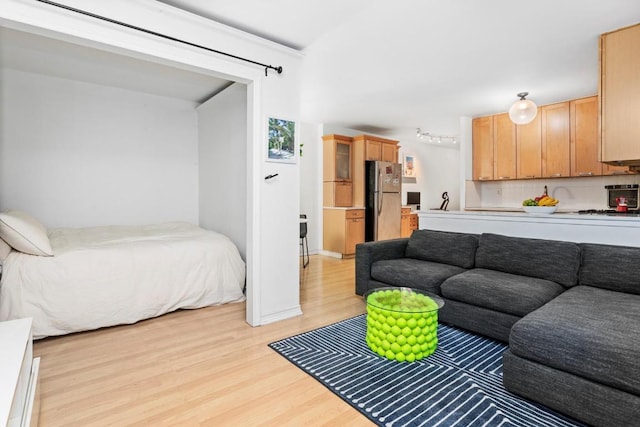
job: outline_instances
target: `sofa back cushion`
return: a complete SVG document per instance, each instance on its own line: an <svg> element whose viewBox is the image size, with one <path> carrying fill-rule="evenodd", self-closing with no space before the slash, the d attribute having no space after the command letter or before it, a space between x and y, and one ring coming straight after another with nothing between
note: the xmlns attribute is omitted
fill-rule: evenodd
<svg viewBox="0 0 640 427"><path fill-rule="evenodd" d="M580 284L616 291L636 294L640 294L640 277L638 273L640 266L640 248L599 244L581 243L582 260L579 275Z"/></svg>
<svg viewBox="0 0 640 427"><path fill-rule="evenodd" d="M438 231L422 229L414 231L409 239L405 254L406 258L411 258L457 266L466 269L473 268L478 242L478 237L472 234Z"/></svg>
<svg viewBox="0 0 640 427"><path fill-rule="evenodd" d="M577 284L580 261L580 247L577 243L558 241L515 237L486 233L481 235L475 261L476 267L494 270L553 281L569 288Z"/></svg>

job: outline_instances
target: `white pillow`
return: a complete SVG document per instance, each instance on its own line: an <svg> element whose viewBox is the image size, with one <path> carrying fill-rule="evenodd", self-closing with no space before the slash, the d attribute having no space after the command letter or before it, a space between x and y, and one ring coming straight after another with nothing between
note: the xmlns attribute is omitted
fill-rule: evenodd
<svg viewBox="0 0 640 427"><path fill-rule="evenodd" d="M11 248L4 240L0 239L0 266L3 265L4 261L11 251Z"/></svg>
<svg viewBox="0 0 640 427"><path fill-rule="evenodd" d="M27 254L43 256L52 256L53 254L48 236L46 228L37 220L24 212L13 210L0 213L0 237L16 250Z"/></svg>

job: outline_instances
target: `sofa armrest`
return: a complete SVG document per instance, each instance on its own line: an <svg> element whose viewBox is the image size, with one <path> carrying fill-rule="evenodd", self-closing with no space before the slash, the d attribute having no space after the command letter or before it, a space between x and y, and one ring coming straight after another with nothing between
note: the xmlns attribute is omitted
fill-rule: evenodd
<svg viewBox="0 0 640 427"><path fill-rule="evenodd" d="M395 239L371 242L367 242L356 245L355 266L356 281L355 292L358 295L363 295L369 288L369 283L371 279L371 267L373 263L380 260L384 260L404 258L407 245L409 238Z"/></svg>

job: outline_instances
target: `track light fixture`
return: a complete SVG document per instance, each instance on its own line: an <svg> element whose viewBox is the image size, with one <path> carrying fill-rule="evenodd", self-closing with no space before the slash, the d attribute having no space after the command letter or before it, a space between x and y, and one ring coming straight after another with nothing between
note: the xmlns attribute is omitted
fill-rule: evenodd
<svg viewBox="0 0 640 427"><path fill-rule="evenodd" d="M416 133L417 139L432 143L448 143L457 144L457 137L448 135L436 135L429 132L424 132L419 128L417 128Z"/></svg>

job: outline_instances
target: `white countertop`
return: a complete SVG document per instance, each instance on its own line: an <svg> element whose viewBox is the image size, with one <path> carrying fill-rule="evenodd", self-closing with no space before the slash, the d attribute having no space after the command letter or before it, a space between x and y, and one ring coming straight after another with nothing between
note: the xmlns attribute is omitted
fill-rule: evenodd
<svg viewBox="0 0 640 427"><path fill-rule="evenodd" d="M552 214L531 214L511 208L504 209L453 211L427 210L418 212L420 228L447 231L476 233L493 233L521 237L571 241L630 246L640 247L640 216L627 216L580 214L568 211L562 212L557 211Z"/></svg>
<svg viewBox="0 0 640 427"><path fill-rule="evenodd" d="M588 221L590 222L619 224L626 227L640 227L640 216L624 216L596 214L580 214L575 211L563 211L559 210L552 214L534 214L525 212L516 208L474 208L461 211L447 211L437 210L419 211L418 214L431 215L451 215L474 216L491 217L498 217L503 220L507 220L544 222L549 221L565 223L581 222Z"/></svg>

